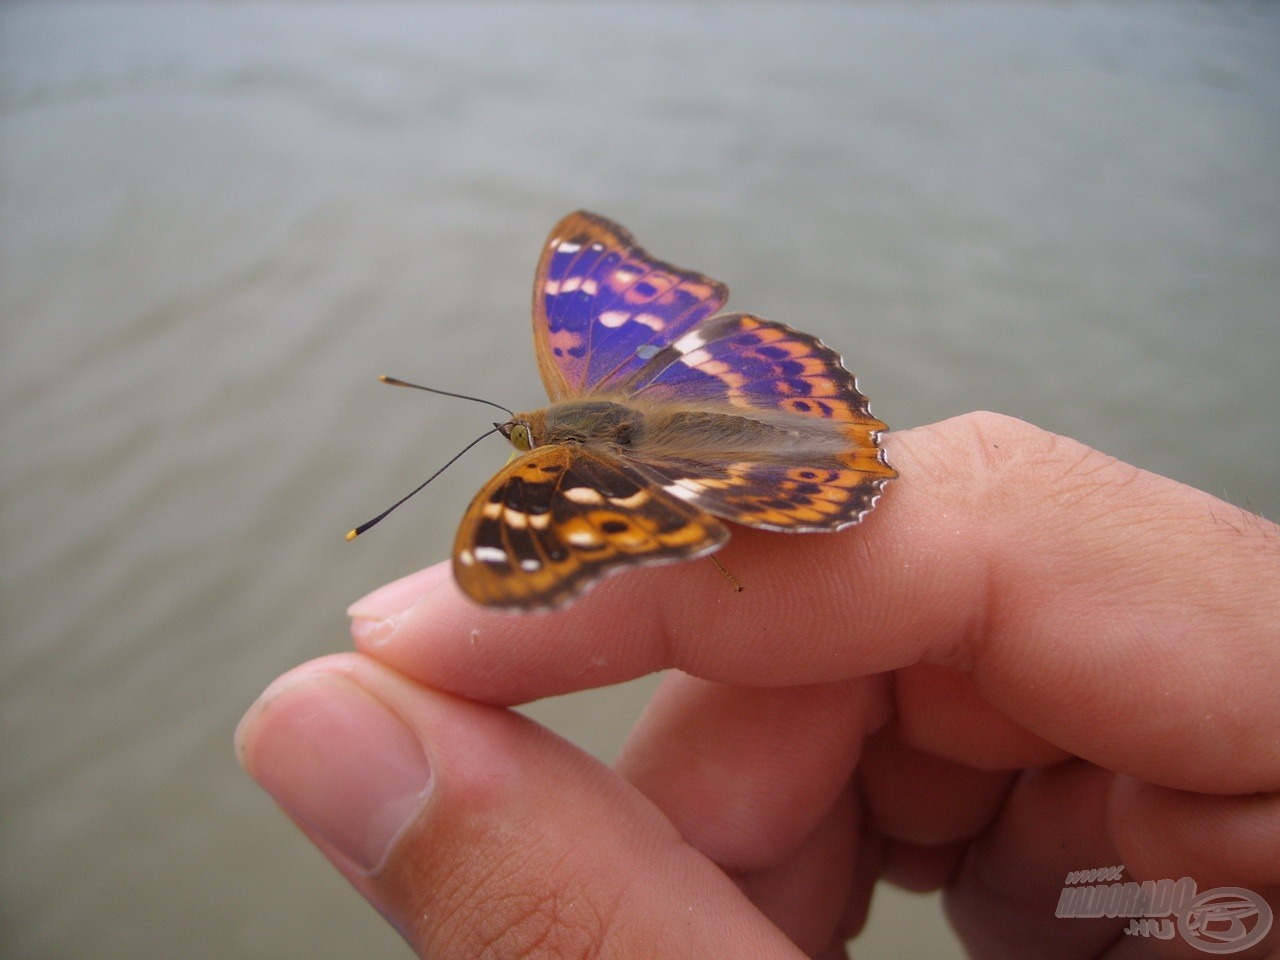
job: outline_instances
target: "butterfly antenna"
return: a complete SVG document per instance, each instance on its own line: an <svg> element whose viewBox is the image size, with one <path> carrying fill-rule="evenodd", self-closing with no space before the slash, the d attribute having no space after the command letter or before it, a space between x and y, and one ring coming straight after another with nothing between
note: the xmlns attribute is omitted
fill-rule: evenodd
<svg viewBox="0 0 1280 960"><path fill-rule="evenodd" d="M513 411L495 402L485 399L425 386L405 381L386 375L382 375L378 378L382 383L395 386L407 387L441 395L482 403L504 411L509 415L514 415Z"/></svg>
<svg viewBox="0 0 1280 960"><path fill-rule="evenodd" d="M378 523L400 506L419 492L483 439L494 433L499 432L500 426L496 425L473 440L416 488L378 515L362 524L350 530L346 535L346 540L352 540ZM400 386L401 382L383 378L387 382ZM429 392L446 393L443 391L433 391ZM412 384L402 384L406 386L416 386ZM453 396L461 396L454 394L445 394Z"/></svg>

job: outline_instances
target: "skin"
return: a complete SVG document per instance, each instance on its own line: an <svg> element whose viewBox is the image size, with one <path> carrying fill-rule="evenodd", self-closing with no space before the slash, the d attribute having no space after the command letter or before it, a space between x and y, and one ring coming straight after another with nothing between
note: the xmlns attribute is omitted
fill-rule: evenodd
<svg viewBox="0 0 1280 960"><path fill-rule="evenodd" d="M1127 879L1194 878L1199 888L1243 886L1280 905L1280 528L1239 508L1008 417L978 413L886 437L890 460L902 474L862 525L838 534L785 536L737 528L719 558L746 588L735 594L707 561L635 571L605 582L564 613L518 617L489 613L464 600L441 564L382 588L351 607L357 651L305 664L278 680L250 710L237 733L241 762L422 957L840 957L864 921L877 878L918 890L945 888L949 918L972 954L984 957L1203 956L1184 943L1122 936L1125 921L1058 919L1052 915L1068 871L1125 864ZM504 707L551 695L620 681L673 667L612 770ZM1276 932L1246 956L1267 956Z"/></svg>

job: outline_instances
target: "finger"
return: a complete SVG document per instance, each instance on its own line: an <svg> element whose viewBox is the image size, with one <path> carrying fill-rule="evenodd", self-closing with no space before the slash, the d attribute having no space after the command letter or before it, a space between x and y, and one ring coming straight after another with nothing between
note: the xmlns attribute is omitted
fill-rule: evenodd
<svg viewBox="0 0 1280 960"><path fill-rule="evenodd" d="M617 770L658 806L688 841L727 869L744 872L763 869L786 858L811 835L828 816L852 774L865 733L883 722L889 704L879 679L865 679L799 688L746 688L720 684L674 673L667 676L642 714L617 763Z"/></svg>
<svg viewBox="0 0 1280 960"><path fill-rule="evenodd" d="M856 769L860 799L866 808L868 828L894 843L890 848L898 875L911 884L944 882L956 860L955 846L985 831L997 815L1015 774L1004 770L983 771L910 748L901 742L896 724L878 732L892 708L890 683L883 677L791 688L741 688L669 673L635 726L616 769L655 802L688 841L728 870L747 872L785 868L831 815ZM941 860L924 852L942 847Z"/></svg>
<svg viewBox="0 0 1280 960"><path fill-rule="evenodd" d="M1021 774L994 826L970 845L960 869L948 885L946 904L948 918L972 955L991 957L1024 957L1029 944L1036 945L1036 955L1052 958L1095 957L1104 955L1108 946L1121 939L1127 919L1059 919L1053 912L1069 872L1124 864L1106 824L1106 800L1115 775L1084 762L1072 761Z"/></svg>
<svg viewBox="0 0 1280 960"><path fill-rule="evenodd" d="M846 918L856 913L855 902L860 906L864 919L870 898L870 886L854 885L859 857L859 821L857 801L851 789L846 789L832 806L827 815L803 841L776 862L741 875L738 881L753 903L807 956L844 955L843 942L860 932L861 924L851 930L846 924Z"/></svg>
<svg viewBox="0 0 1280 960"><path fill-rule="evenodd" d="M518 714L465 701L418 686L364 656L346 655L313 662L278 680L246 715L236 736L242 763L361 893L394 924L419 954L443 960L481 956L753 956L795 960L802 956L719 869L687 845L649 802L608 769Z"/></svg>
<svg viewBox="0 0 1280 960"><path fill-rule="evenodd" d="M922 848L940 847L971 839L987 828L998 815L1015 776L1011 771L984 771L908 747L898 738L896 729L891 728L869 739L864 746L858 772L858 784L870 821L878 832L892 840Z"/></svg>
<svg viewBox="0 0 1280 960"><path fill-rule="evenodd" d="M946 758L954 763L981 770L1004 770L1043 765L1063 759L1068 755L1063 749L1036 735L996 707L975 685L972 670L929 663L917 663L894 673L894 696L897 707L895 738L907 749Z"/></svg>
<svg viewBox="0 0 1280 960"><path fill-rule="evenodd" d="M1176 791L1142 783L1077 760L1023 773L1007 797L999 819L973 843L948 888L948 914L972 953L985 956L1025 956L1027 943L1050 943L1056 952L1043 955L1067 957L1104 955L1109 945L1142 943L1123 936L1135 906L1131 903L1092 914L1090 906L1060 914L1054 910L1073 887L1077 896L1093 883L1074 878L1079 871L1114 868L1114 876L1102 877L1092 889L1106 892L1115 882L1174 881L1189 876L1201 892L1216 887L1244 887L1273 904L1280 893L1280 803L1275 795L1217 796ZM1182 956L1196 953L1184 946Z"/></svg>
<svg viewBox="0 0 1280 960"><path fill-rule="evenodd" d="M710 564L650 569L609 581L560 615L512 618L471 607L438 572L426 575L431 591L404 610L419 581L407 580L352 606L360 648L434 684L479 699L505 703L612 682L671 666L721 682L774 686L826 682L928 661L965 672L973 697L1060 749L1183 789L1250 790L1280 787L1280 761L1255 732L1280 726L1280 637L1280 535L1274 527L1203 494L1010 419L983 413L890 436L891 458L902 474L862 525L834 536L788 536L740 530L722 556L746 590L729 594ZM915 735L945 746L965 737L963 721L926 705L914 715Z"/></svg>
<svg viewBox="0 0 1280 960"><path fill-rule="evenodd" d="M1130 875L1145 878L1193 876L1202 889L1217 886L1246 886L1274 904L1280 902L1280 804L1277 794L1253 794L1242 796L1215 796L1168 789L1122 777L1112 786L1108 811L1110 826Z"/></svg>

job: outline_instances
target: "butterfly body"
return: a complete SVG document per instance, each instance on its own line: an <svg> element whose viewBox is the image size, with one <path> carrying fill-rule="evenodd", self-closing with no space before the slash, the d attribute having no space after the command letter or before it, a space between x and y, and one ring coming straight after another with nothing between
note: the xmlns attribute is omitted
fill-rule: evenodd
<svg viewBox="0 0 1280 960"><path fill-rule="evenodd" d="M529 442L516 441L517 450L554 444L572 444L608 448L617 456L632 456L642 462L656 457L687 456L712 460L728 457L737 458L784 459L789 455L838 453L847 443L839 430L824 430L807 423L787 425L784 417L744 416L740 412L629 403L599 399L560 402L538 411L517 415L500 429L509 438L522 427L527 430Z"/></svg>
<svg viewBox="0 0 1280 960"><path fill-rule="evenodd" d="M541 375L552 404L514 417L498 427L518 451L474 499L461 523L454 549L454 573L463 591L481 604L513 610L552 609L570 602L601 577L635 566L681 561L708 554L723 545L730 533L722 520L788 532L835 531L856 523L872 508L885 482L896 475L877 444L885 424L874 418L839 356L813 337L749 314L710 315L728 298L724 284L649 257L620 226L581 211L562 220L550 235L534 281L534 337Z"/></svg>

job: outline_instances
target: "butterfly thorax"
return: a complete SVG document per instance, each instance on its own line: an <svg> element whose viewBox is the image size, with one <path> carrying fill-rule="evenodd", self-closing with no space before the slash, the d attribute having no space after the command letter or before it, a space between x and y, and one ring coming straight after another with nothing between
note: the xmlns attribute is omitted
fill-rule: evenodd
<svg viewBox="0 0 1280 960"><path fill-rule="evenodd" d="M644 415L637 409L609 401L584 399L558 402L540 410L515 415L504 427L503 432L518 450L560 444L604 444L619 447L630 446L644 435ZM521 426L528 432L522 437Z"/></svg>

